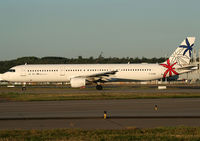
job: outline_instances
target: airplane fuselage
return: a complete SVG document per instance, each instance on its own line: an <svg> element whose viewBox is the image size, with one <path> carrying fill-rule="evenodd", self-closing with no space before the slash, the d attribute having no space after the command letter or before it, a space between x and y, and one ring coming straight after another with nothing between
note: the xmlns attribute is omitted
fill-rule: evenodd
<svg viewBox="0 0 200 141"><path fill-rule="evenodd" d="M22 65L14 67L10 69L12 71L9 71L3 74L2 78L7 81L18 82L69 82L72 78L81 76L82 77L106 72L111 71L118 71L113 75L109 76L107 79L110 81L142 81L159 79L163 77L163 74L166 69L161 66L162 65L156 64L64 64L62 65Z"/></svg>

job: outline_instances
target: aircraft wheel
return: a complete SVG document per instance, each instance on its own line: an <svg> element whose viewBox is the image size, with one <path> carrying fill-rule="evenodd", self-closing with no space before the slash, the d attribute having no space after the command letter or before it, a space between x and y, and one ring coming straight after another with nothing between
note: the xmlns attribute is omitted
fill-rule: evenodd
<svg viewBox="0 0 200 141"><path fill-rule="evenodd" d="M25 91L26 89L26 87L22 87L22 91Z"/></svg>
<svg viewBox="0 0 200 141"><path fill-rule="evenodd" d="M96 88L98 90L102 90L104 88L100 85L97 85Z"/></svg>

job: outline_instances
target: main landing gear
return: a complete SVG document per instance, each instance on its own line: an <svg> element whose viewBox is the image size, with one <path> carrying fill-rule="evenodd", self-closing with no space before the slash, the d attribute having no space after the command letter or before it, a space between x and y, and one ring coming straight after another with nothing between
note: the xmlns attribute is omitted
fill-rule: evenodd
<svg viewBox="0 0 200 141"><path fill-rule="evenodd" d="M102 90L103 89L102 85L97 85L96 88L98 90Z"/></svg>
<svg viewBox="0 0 200 141"><path fill-rule="evenodd" d="M26 87L22 87L22 91L26 91Z"/></svg>
<svg viewBox="0 0 200 141"><path fill-rule="evenodd" d="M26 91L26 83L25 81L22 85L22 91Z"/></svg>

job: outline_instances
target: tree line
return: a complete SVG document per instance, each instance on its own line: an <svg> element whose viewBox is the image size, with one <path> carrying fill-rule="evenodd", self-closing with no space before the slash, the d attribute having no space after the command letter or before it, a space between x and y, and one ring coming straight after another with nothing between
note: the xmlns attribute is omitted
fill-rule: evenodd
<svg viewBox="0 0 200 141"><path fill-rule="evenodd" d="M135 58L123 57L125 58L111 57L105 58L100 55L99 57L95 58L94 57L84 58L81 56L80 56L76 58L72 58L56 57L44 57L40 58L36 57L23 57L12 60L4 61L0 61L0 73L4 73L4 72L8 71L8 69L14 66L26 64L93 64L97 63L102 64L110 64L115 63L113 64L120 63L160 63L165 61L167 59L162 57L160 58L147 58L143 57L141 58L137 57Z"/></svg>

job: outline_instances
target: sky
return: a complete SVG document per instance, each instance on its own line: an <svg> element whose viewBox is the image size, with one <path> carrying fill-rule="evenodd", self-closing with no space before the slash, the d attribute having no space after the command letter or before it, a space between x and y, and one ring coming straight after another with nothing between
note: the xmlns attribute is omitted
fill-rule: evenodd
<svg viewBox="0 0 200 141"><path fill-rule="evenodd" d="M88 57L92 56L97 58L102 51L104 57L145 57L149 58L156 57L163 57L170 56L183 40L188 36L195 36L196 38L195 48L198 48L200 44L200 0L0 0L0 60L6 60L20 58L18 57L31 56L41 57L48 56L57 56L71 58L75 58L79 56Z"/></svg>

